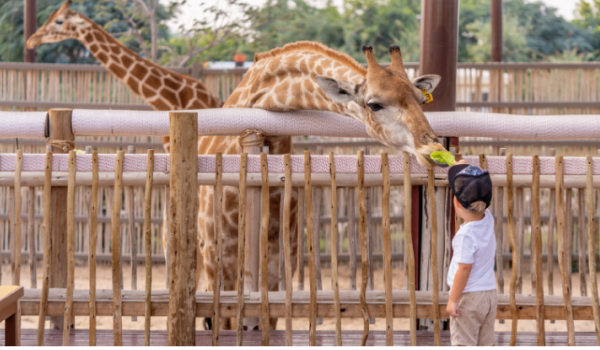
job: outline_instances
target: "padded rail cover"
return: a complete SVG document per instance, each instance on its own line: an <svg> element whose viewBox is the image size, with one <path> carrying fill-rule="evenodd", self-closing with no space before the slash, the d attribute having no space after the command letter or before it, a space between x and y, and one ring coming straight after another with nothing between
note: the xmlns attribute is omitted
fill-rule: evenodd
<svg viewBox="0 0 600 350"><path fill-rule="evenodd" d="M435 133L442 136L551 140L568 139L592 139L600 137L600 115L520 115L468 112L432 112L425 113ZM246 129L256 129L264 132L268 135L304 135L342 137L368 137L364 125L353 119L333 112L317 111L273 112L260 109L245 108L197 109L199 117L199 135L238 135ZM168 111L143 111L91 110L75 109L73 113L73 130L76 136L96 136L118 135L125 136L167 136L169 132L169 122Z"/></svg>

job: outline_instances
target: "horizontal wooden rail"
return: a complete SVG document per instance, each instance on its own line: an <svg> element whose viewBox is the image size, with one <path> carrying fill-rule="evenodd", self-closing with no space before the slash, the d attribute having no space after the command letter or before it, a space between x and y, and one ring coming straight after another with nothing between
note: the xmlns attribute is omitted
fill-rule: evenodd
<svg viewBox="0 0 600 350"><path fill-rule="evenodd" d="M144 186L146 173L142 172L123 173L123 186ZM42 173L23 172L21 176L21 186L43 186L44 180ZM586 175L564 175L565 188L586 188ZM356 187L358 182L355 174L337 174L337 187ZM330 187L330 175L323 173L312 174L312 185L319 187ZM532 181L532 175L513 175L514 187L531 187ZM282 173L269 173L269 187L283 187L286 175ZM382 174L365 174L365 187L382 186ZM52 186L67 186L67 172L53 172L52 179ZM227 173L223 175L223 186L239 186L239 174ZM14 172L0 172L0 186L14 186ZM99 186L114 186L114 173L99 173ZM214 186L215 182L214 174L204 173L198 175L198 185ZM259 188L262 184L260 173L248 173L247 186ZM76 186L91 186L91 173L77 173ZM554 188L555 175L540 175L540 188ZM153 185L169 185L169 175L155 172ZM416 174L411 176L411 185L427 185L427 174ZM491 178L494 186L506 186L506 175L491 174ZM304 174L292 174L292 187L304 187ZM402 174L390 174L390 182L391 186L401 186L404 182ZM446 175L438 175L435 182L435 186L447 186ZM593 188L600 188L600 176L595 176L593 180Z"/></svg>
<svg viewBox="0 0 600 350"><path fill-rule="evenodd" d="M123 290L122 295L122 304L123 316L144 316L144 291ZM341 318L360 318L362 314L359 299L359 291L347 290L340 290ZM366 291L366 300L370 317L379 318L385 317L385 300L384 291ZM21 303L23 316L39 315L41 289L27 289ZM333 290L317 291L318 317L335 318ZM409 318L409 296L407 290L393 290L392 297L394 318ZM591 297L572 297L574 320L593 320ZM309 317L309 291L293 291L292 317ZM519 319L535 320L535 295L516 295ZM51 289L48 301L48 316L63 316L66 289ZM563 298L559 296L545 296L546 320L564 320ZM167 316L169 294L167 290L153 290L151 299L152 305L152 316ZM211 317L213 308L213 292L196 292L196 317ZM96 298L97 306L97 316L113 316L112 290L97 290ZM73 296L73 316L89 316L89 290L75 290ZM244 317L261 317L261 303L260 292L250 292L244 296ZM416 291L417 318L432 318L432 293ZM237 291L223 291L221 295L221 317L236 317ZM285 292L269 292L270 317L285 317ZM497 319L511 318L508 295L498 295L498 306ZM447 319L446 307L448 298L448 292L440 292L439 300L440 318Z"/></svg>
<svg viewBox="0 0 600 350"><path fill-rule="evenodd" d="M121 110L130 110L153 111L152 107L148 105L138 104L99 103L77 102L65 102L43 101L6 100L0 100L0 107L12 107L35 108L41 108L45 109L56 108L68 108L73 109L77 108L84 109L93 109L104 110L108 109Z"/></svg>

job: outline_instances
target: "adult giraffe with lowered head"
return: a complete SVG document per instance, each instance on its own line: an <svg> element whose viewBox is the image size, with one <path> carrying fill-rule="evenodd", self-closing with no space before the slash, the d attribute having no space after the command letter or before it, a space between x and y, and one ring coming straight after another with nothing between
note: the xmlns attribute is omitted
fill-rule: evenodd
<svg viewBox="0 0 600 350"><path fill-rule="evenodd" d="M349 56L313 42L298 42L264 53L255 55L254 63L248 71L240 84L226 102L223 108L258 108L274 111L319 110L336 112L357 120L365 125L369 135L390 147L414 154L421 165L431 168L436 164L429 158L432 151L444 150L424 115L420 105L426 102L422 89L432 92L440 81L440 76L434 75L421 76L410 82L404 68L399 47L395 46L390 47L391 65L384 69L377 63L371 47L362 48L368 63L367 69ZM238 216L237 205L238 191L237 187L224 187L223 256L224 290L231 290L235 287L237 268ZM205 269L210 290L214 278L213 261L215 243L212 233L214 229L213 216L213 187L201 187L199 217L200 241L203 252ZM273 188L270 193L271 217L268 236L269 258L269 290L278 290L279 252L279 201L281 188ZM207 155L220 151L226 154L240 154L239 137L215 137L201 139L199 150ZM264 142L272 154L294 153L290 137L267 137ZM294 190L292 201L290 240L292 261L296 261L297 248L296 211L296 194ZM272 328L276 320L271 320Z"/></svg>

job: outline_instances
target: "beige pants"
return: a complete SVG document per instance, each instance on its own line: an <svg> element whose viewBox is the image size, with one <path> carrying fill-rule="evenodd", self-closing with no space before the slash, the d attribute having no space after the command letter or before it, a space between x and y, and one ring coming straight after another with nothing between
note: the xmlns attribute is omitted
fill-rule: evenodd
<svg viewBox="0 0 600 350"><path fill-rule="evenodd" d="M458 303L458 311L460 316L450 320L451 340L452 346L491 346L495 345L495 341L494 326L496 317L497 305L497 299L496 290L484 291L463 293Z"/></svg>

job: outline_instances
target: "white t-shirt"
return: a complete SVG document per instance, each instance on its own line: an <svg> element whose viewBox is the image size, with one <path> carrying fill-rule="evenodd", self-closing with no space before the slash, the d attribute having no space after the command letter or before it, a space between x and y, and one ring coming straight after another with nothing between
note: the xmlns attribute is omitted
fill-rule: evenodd
<svg viewBox="0 0 600 350"><path fill-rule="evenodd" d="M447 280L448 285L451 290L458 267L458 263L469 264L473 264L471 272L466 286L463 292L487 291L496 289L495 273L494 273L496 241L494 227L494 219L489 210L486 210L483 220L466 223L461 225L459 230L452 241L453 255L449 268Z"/></svg>

